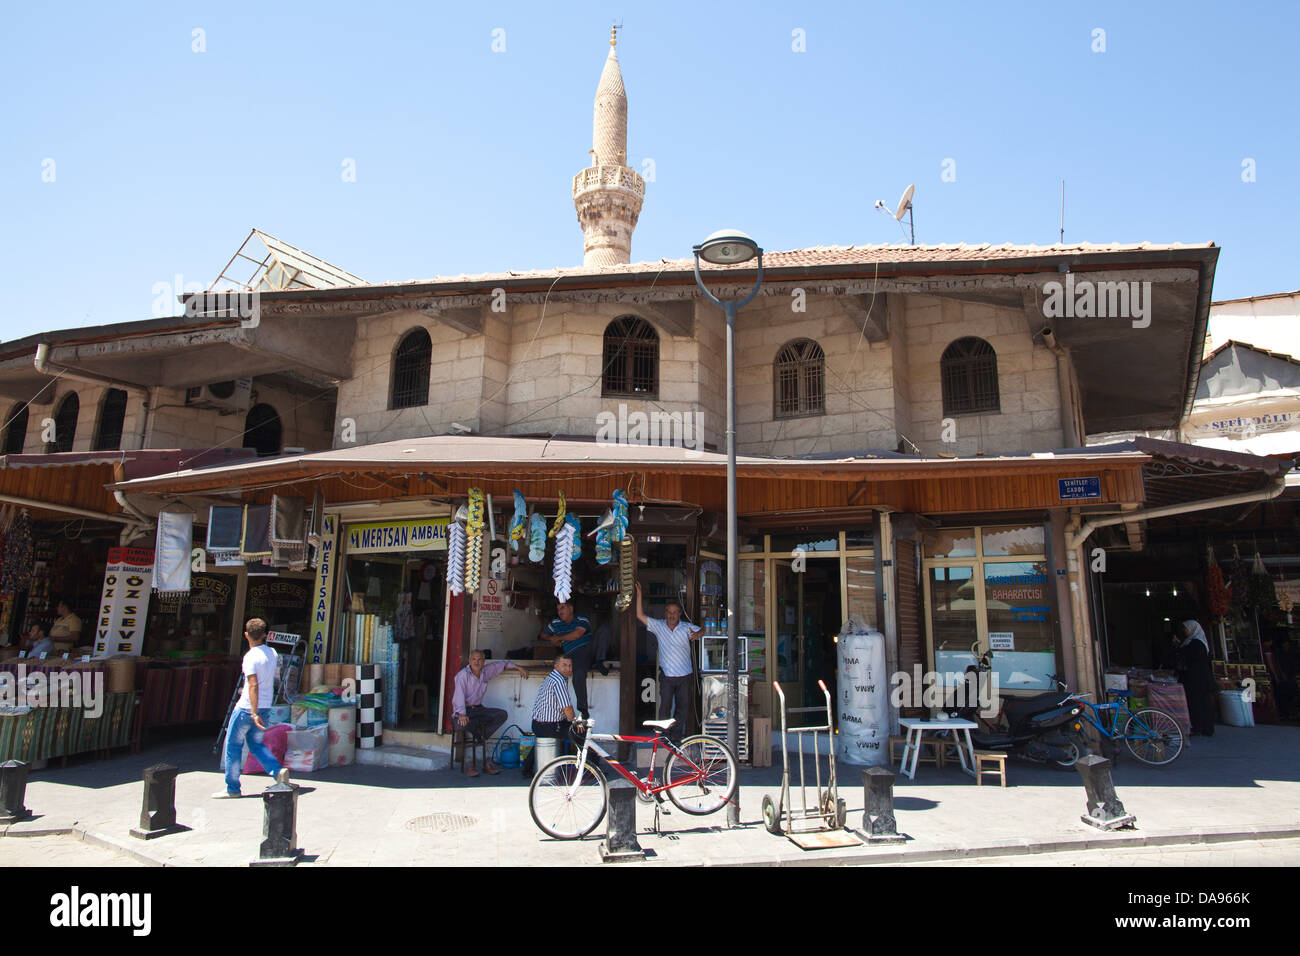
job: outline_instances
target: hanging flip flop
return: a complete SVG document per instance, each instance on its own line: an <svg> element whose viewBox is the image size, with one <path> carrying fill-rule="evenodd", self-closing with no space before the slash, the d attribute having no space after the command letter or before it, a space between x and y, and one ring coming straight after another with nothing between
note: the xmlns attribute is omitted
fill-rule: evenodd
<svg viewBox="0 0 1300 956"><path fill-rule="evenodd" d="M634 539L629 535L618 542L619 556L619 593L614 606L620 611L628 608L633 600L636 576Z"/></svg>
<svg viewBox="0 0 1300 956"><path fill-rule="evenodd" d="M457 510L448 532L448 585L452 595L458 595L464 592L466 540L465 522L468 516L468 508L462 504Z"/></svg>
<svg viewBox="0 0 1300 956"><path fill-rule="evenodd" d="M520 491L516 490L512 493L514 497L514 511L509 529L510 550L518 552L519 548L519 543L526 535L527 506L525 498Z"/></svg>
<svg viewBox="0 0 1300 956"><path fill-rule="evenodd" d="M566 526L572 529L573 536L572 545L572 560L576 561L581 558L582 552L581 533L580 520L574 515L570 514L566 514L565 520Z"/></svg>
<svg viewBox="0 0 1300 956"><path fill-rule="evenodd" d="M484 528L484 498L481 489L475 487L468 489L468 512L466 524L466 537L465 590L470 593L475 593L478 589L481 574L482 554L482 535Z"/></svg>
<svg viewBox="0 0 1300 956"><path fill-rule="evenodd" d="M558 494L558 511L553 524L548 533L548 537L552 538L556 538L558 532L565 526L566 510L566 499L562 490Z"/></svg>
<svg viewBox="0 0 1300 956"><path fill-rule="evenodd" d="M534 563L539 563L544 561L547 536L545 520L540 513L535 512L530 516L528 533L529 545L528 559Z"/></svg>

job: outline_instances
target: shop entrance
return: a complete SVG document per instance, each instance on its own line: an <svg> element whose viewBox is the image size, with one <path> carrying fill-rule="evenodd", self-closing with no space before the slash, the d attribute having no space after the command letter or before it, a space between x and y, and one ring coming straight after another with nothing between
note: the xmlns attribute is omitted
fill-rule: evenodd
<svg viewBox="0 0 1300 956"><path fill-rule="evenodd" d="M825 700L818 686L819 679L834 693L837 661L836 642L842 623L839 557L817 557L810 554L802 561L803 571L796 570L794 561L783 559L774 560L776 655L776 678L782 685L788 706L824 706Z"/></svg>
<svg viewBox="0 0 1300 956"><path fill-rule="evenodd" d="M445 552L385 552L347 558L342 633L331 649L331 663L372 663L384 666L386 710L390 693L394 693L398 730L435 731L442 687L441 672L446 564ZM415 713L408 706L408 690L414 690Z"/></svg>

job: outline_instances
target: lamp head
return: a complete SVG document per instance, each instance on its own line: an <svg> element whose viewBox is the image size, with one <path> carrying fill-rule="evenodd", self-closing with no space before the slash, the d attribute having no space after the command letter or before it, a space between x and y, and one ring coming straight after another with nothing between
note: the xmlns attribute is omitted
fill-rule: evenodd
<svg viewBox="0 0 1300 956"><path fill-rule="evenodd" d="M761 250L753 238L738 230L724 229L711 234L701 243L693 248L695 255L707 262L718 265L728 265L746 262L761 254Z"/></svg>

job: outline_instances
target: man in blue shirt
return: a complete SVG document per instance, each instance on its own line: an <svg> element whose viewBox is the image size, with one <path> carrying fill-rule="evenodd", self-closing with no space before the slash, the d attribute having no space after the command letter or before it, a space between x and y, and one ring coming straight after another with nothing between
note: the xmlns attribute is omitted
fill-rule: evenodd
<svg viewBox="0 0 1300 956"><path fill-rule="evenodd" d="M557 616L540 631L539 638L555 645L572 660L572 675L578 710L584 720L589 717L587 689L587 674L592 662L592 624L586 616L576 615L572 603L564 602L557 605Z"/></svg>
<svg viewBox="0 0 1300 956"><path fill-rule="evenodd" d="M682 620L682 606L675 601L667 602L664 619L649 618L643 610L640 582L636 586L636 612L638 620L656 637L658 648L658 661L661 674L658 714L659 719L673 717L675 722L668 732L669 738L679 743L686 731L693 709L695 684L691 643L704 632Z"/></svg>

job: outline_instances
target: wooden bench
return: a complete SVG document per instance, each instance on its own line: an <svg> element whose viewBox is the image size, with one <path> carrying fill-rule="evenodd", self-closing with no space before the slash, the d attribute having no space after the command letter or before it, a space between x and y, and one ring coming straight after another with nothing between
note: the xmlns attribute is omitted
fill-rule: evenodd
<svg viewBox="0 0 1300 956"><path fill-rule="evenodd" d="M982 785L982 777L986 774L992 774L999 775L1001 787L1006 788L1006 762L1007 756L1006 752L975 751L977 785ZM985 765L989 765L988 770Z"/></svg>

